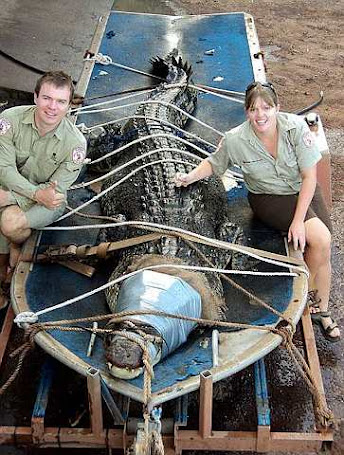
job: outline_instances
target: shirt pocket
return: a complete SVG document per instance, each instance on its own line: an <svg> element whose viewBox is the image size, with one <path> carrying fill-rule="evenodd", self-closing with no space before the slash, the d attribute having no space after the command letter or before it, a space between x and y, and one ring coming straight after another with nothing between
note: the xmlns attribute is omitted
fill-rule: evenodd
<svg viewBox="0 0 344 455"><path fill-rule="evenodd" d="M271 167L267 162L262 159L257 159L253 160L248 160L242 161L241 165L240 166L244 174L249 175L257 175L266 174L266 172L268 172Z"/></svg>
<svg viewBox="0 0 344 455"><path fill-rule="evenodd" d="M59 164L56 159L52 156L46 156L43 160L36 157L36 158L32 160L29 166L30 170L30 177L37 183L43 183L47 182L59 166Z"/></svg>
<svg viewBox="0 0 344 455"><path fill-rule="evenodd" d="M52 155L47 157L42 167L42 170L45 175L49 175L53 174L60 165L60 164L54 155Z"/></svg>

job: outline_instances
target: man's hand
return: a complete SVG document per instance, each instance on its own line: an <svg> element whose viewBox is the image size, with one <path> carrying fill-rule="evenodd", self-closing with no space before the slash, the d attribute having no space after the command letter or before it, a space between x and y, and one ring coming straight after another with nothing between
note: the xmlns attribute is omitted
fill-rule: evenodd
<svg viewBox="0 0 344 455"><path fill-rule="evenodd" d="M63 203L65 199L64 195L56 191L57 182L55 181L50 183L48 187L40 189L35 192L34 199L37 203L44 206L48 209L53 210L59 207Z"/></svg>
<svg viewBox="0 0 344 455"><path fill-rule="evenodd" d="M2 189L0 189L0 207L4 207L10 204L9 199L9 192Z"/></svg>

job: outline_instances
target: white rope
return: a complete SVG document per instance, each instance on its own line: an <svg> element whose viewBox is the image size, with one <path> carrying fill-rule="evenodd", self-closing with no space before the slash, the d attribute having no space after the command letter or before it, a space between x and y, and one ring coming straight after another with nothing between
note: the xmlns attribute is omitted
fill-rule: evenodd
<svg viewBox="0 0 344 455"><path fill-rule="evenodd" d="M136 119L152 120L162 124L173 128L174 129L183 133L187 136L189 136L197 140L214 149L216 149L216 144L211 143L193 133L183 129L172 123L167 121L160 118L141 115L130 115L132 116L121 117L117 119L110 121L94 125L89 127L83 123L76 125L82 133L88 133L96 129L101 128L105 126L122 122L127 120Z"/></svg>
<svg viewBox="0 0 344 455"><path fill-rule="evenodd" d="M127 274L109 282L95 289L51 307L46 308L33 314L38 316L52 311L72 304L89 297L110 287L142 271L165 267L179 269L203 271L227 274L267 276L297 276L296 273L284 272L262 272L234 270L230 270L208 267L180 265L174 265L170 264L161 264L154 266L146 267ZM261 257L253 253L241 250L237 247L226 242L219 241L178 228L146 222L131 221L131 222L114 223L86 226L62 227L54 227L44 228L41 230L64 230L107 227L115 227L127 225L136 225L156 227L171 230L177 232L182 232L192 236L205 239L216 245L220 245L226 249L232 249L272 264L297 270L303 273L307 273L306 269L288 264ZM188 116L188 114L175 106L168 103L150 101L146 104L161 104L167 106L171 106ZM106 65L113 63L110 57L102 55L103 59L101 63ZM134 162L143 157L156 153L159 149L132 160ZM69 216L86 206L83 204L68 215ZM208 127L221 135L223 134L211 127ZM104 194L112 189L113 186L103 192ZM116 65L127 69L131 69L122 65ZM140 168L154 164L148 163ZM156 162L169 161L171 160L160 160ZM67 217L62 216L58 221ZM116 187L121 181L115 183ZM132 173L125 177L126 180ZM89 111L86 113L93 113L93 111ZM138 172L138 170L134 170L133 173ZM101 195L97 195L94 200ZM137 105L142 103L133 103ZM161 135L165 137L169 135ZM207 153L201 149L203 153ZM189 154L185 151L184 154ZM188 141L182 140L186 143Z"/></svg>
<svg viewBox="0 0 344 455"><path fill-rule="evenodd" d="M240 99L234 97L219 93L214 92L216 91L212 91L215 90L217 89L215 88L212 90L210 90L211 88L212 87L206 88L206 86L205 86L189 84L187 85L191 88L197 89L199 91L216 96L223 99L230 100L237 103L242 104L244 104L244 100Z"/></svg>
<svg viewBox="0 0 344 455"><path fill-rule="evenodd" d="M147 100L145 101L140 101L119 106L116 106L108 108L94 110L84 111L82 115L89 114L100 113L115 110L121 109L125 108L139 105L143 106L144 105L155 104L162 105L166 107L171 107L171 108L180 112L187 117L191 119L202 126L206 127L220 136L224 138L224 133L223 133L207 124L201 121L195 117L173 104L157 100Z"/></svg>
<svg viewBox="0 0 344 455"><path fill-rule="evenodd" d="M307 278L310 274L306 268L288 263L263 257L256 253L243 249L238 245L223 241L211 238L177 227L164 225L157 223L141 221L122 221L124 222L107 223L90 225L74 226L48 226L39 230L57 231L64 230L66 231L71 230L111 228L126 226L130 226L147 228L151 228L170 231L181 234L185 234L194 238L205 241L213 246L227 250L235 251L267 263L295 270L295 271L306 274Z"/></svg>
<svg viewBox="0 0 344 455"><path fill-rule="evenodd" d="M239 96L239 99L245 97L245 92L236 91L232 90L229 90L221 88L209 86L202 84L197 84L196 82L195 86L198 88L205 89L216 95L220 94L231 95L226 97L229 98L230 96L237 97Z"/></svg>
<svg viewBox="0 0 344 455"><path fill-rule="evenodd" d="M199 271L238 275L244 275L267 276L271 277L278 276L285 276L294 277L298 274L287 272L256 272L252 271L230 270L218 268L196 266L180 265L169 264L160 264L142 268L121 276L87 292L50 307L45 308L34 313L37 317L55 310L65 307L92 296L92 295L96 294L141 272L147 270L152 270L165 267L177 269Z"/></svg>
<svg viewBox="0 0 344 455"><path fill-rule="evenodd" d="M242 103L244 101L230 95L234 95L244 97L246 93L237 91L229 90L208 86L201 84L197 84L193 85L185 83L182 85L187 85L200 91L218 96L222 98L229 99L235 102ZM112 65L133 72L151 77L160 80L164 82L166 79L162 78L151 73L147 73L138 69L121 64L113 61L111 57L98 52L94 57L87 58L84 60L90 60L100 64L107 65ZM176 84L170 84L173 85L178 85Z"/></svg>
<svg viewBox="0 0 344 455"><path fill-rule="evenodd" d="M83 123L76 126L84 133L86 133L98 128L126 120L135 119L155 120L158 122L174 128L179 131L183 132L187 136L192 137L210 147L216 149L217 146L192 133L182 129L175 125L165 120L154 117L135 115L129 116L120 118L115 120L95 125L91 127L88 127ZM239 181L244 181L242 173L228 169L225 173ZM204 154L209 155L211 154L202 149L199 150ZM188 145L193 146L193 143L187 142ZM96 161L90 161L86 164L94 163ZM173 135L171 137L175 138L179 136ZM116 149L117 152L119 149Z"/></svg>
<svg viewBox="0 0 344 455"><path fill-rule="evenodd" d="M147 140L158 138L169 138L182 143L189 146L194 149L207 156L210 156L210 153L201 148L194 144L184 139L174 135L170 133L156 133L158 134L153 134L145 136L140 137L134 140L119 148L107 153L104 155L92 161L88 162L88 165L93 164L100 162L109 157L119 153L124 150L136 144L143 142ZM182 153L182 150L179 151Z"/></svg>
<svg viewBox="0 0 344 455"><path fill-rule="evenodd" d="M128 163L126 163L107 173L106 178L113 175L117 173L121 170L126 168L130 164L134 163L141 159L162 151L176 151L187 156L191 156L192 158L196 158L194 154L186 151L181 152L179 149L171 148L165 148L152 150L144 154L133 159ZM67 214L63 215L55 221L58 222L72 215L83 208L86 207L120 184L125 181L127 177L124 177L124 180L122 179L101 192L88 201L87 201ZM104 176L99 177L99 178L92 181L94 183L103 179ZM201 162L202 158L197 157Z"/></svg>
<svg viewBox="0 0 344 455"><path fill-rule="evenodd" d="M96 61L94 62L104 65L112 65L133 72L143 75L145 75L152 78L152 77L158 79L162 81L165 81L165 79L158 76L153 75L131 67L114 62L110 56L102 54L103 53L98 53L94 56L92 57L88 57L84 60L92 61Z"/></svg>
<svg viewBox="0 0 344 455"><path fill-rule="evenodd" d="M115 103L135 97L145 95L153 92L158 90L158 86L150 89L146 88L132 94L128 94L122 97L118 98L114 98L110 100L96 103L72 109L73 114L74 113L78 113L85 110L89 109L93 109L95 107L103 106ZM188 84L183 83L181 84L164 84L163 88L166 90L185 86Z"/></svg>
<svg viewBox="0 0 344 455"><path fill-rule="evenodd" d="M97 103L72 109L72 112L76 114L82 113L83 114L86 109L87 112L87 109L92 109L96 107L103 106L115 103L135 97L144 95L155 91L156 89L154 88L152 89L145 89L139 92L127 95L123 97Z"/></svg>
<svg viewBox="0 0 344 455"><path fill-rule="evenodd" d="M186 161L167 158L165 159L157 160L138 167L132 171L115 184L113 185L112 189L123 183L132 176L143 169L149 166L153 166L157 164L160 164L164 162L170 162L182 164L186 165L190 165L191 167L195 167L196 165L192 163ZM95 184L107 177L107 173L105 175L95 179L78 185L74 185L71 189L75 189L82 188ZM104 189L102 192L98 193L97 198L101 197L105 194ZM87 204L94 202L94 199L91 199ZM75 209L82 208L80 206Z"/></svg>

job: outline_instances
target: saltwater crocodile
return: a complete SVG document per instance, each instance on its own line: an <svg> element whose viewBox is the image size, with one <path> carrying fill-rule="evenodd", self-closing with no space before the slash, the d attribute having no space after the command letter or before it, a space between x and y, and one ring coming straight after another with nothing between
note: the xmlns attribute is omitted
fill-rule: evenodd
<svg viewBox="0 0 344 455"><path fill-rule="evenodd" d="M197 100L197 92L188 86L191 69L177 57L172 52L165 60L158 58L152 61L154 73L166 78L166 83L162 83L148 99L149 103L142 102L134 116L124 127L122 133L131 135L132 139L150 137L124 151L112 166L119 166L141 155L142 159L105 181L104 190L139 166L148 165L122 184L107 193L101 200L102 211L105 215L124 220L138 220L182 228L209 237L237 243L241 236L241 229L231 222L225 189L220 179L212 177L185 188L176 188L174 181L176 172L188 172L200 161L182 153L186 151L196 152L177 139L178 130L168 124L169 122L183 129L189 118L182 112L191 113L195 108ZM209 266L195 249L182 239L175 237L164 237L149 244L142 244L123 251L118 258L118 263L110 277L111 281L124 273L154 264L184 264L198 266ZM159 271L172 275L177 274L199 292L202 298L202 316L213 319L220 319L223 314L223 289L219 277L214 273L191 272L165 268ZM113 374L122 376L123 371L129 372L129 376L135 376L142 366L142 350L136 343L116 334L108 337L105 342L106 348L106 357ZM198 249L217 267L223 268L227 266L232 258L230 252L199 244ZM141 228L129 228L111 229L107 230L107 240L112 241L148 233ZM108 289L106 296L108 304L112 312L118 312L117 301L119 286L115 285ZM132 323L113 324L109 325L117 330L133 331ZM156 329L141 323L138 328L154 334ZM143 155L154 150L158 151L148 156ZM161 137L163 133L169 137Z"/></svg>

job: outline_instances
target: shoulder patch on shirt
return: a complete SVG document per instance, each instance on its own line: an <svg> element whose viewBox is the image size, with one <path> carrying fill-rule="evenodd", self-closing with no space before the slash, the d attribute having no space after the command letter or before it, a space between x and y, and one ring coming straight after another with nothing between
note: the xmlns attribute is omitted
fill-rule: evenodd
<svg viewBox="0 0 344 455"><path fill-rule="evenodd" d="M11 124L8 120L4 118L0 118L0 135L2 135L6 134L9 129L11 128Z"/></svg>
<svg viewBox="0 0 344 455"><path fill-rule="evenodd" d="M83 164L84 161L86 156L86 151L84 147L81 146L75 147L72 152L72 159L73 163L78 164Z"/></svg>
<svg viewBox="0 0 344 455"><path fill-rule="evenodd" d="M308 131L304 133L302 137L304 143L306 147L311 147L314 143L314 137L313 137L311 132L309 131Z"/></svg>

